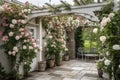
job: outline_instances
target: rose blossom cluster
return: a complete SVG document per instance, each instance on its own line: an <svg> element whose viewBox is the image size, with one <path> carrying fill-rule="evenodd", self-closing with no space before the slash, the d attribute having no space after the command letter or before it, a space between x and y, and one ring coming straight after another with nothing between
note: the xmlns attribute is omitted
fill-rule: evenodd
<svg viewBox="0 0 120 80"><path fill-rule="evenodd" d="M107 23L111 22L111 19L116 15L113 13L111 13L107 16L109 17L103 17L102 21L101 21L100 26L101 32L107 24Z"/></svg>
<svg viewBox="0 0 120 80"><path fill-rule="evenodd" d="M21 12L12 6L6 3L4 5L0 6L0 14L4 16L1 16L2 21L2 25L5 29L3 30L7 32L2 32L4 31L0 30L0 37L2 37L2 41L6 43L7 44L8 44L12 41L14 41L16 42L12 45L10 46L13 48L8 49L7 53L12 56L16 56L17 53L21 50L32 50L36 53L38 52L39 48L39 46L37 44L38 39L32 39L32 33L29 31L28 30L25 26L27 22L27 17L28 19L27 14L30 13L31 13L31 9L25 9L21 10ZM8 13L9 14L13 15L14 16L11 19L7 14L7 13L6 14L5 16L4 13L5 12L9 12ZM12 14L15 12L16 10L16 13L19 13L15 15ZM42 50L42 49L43 48L39 49Z"/></svg>

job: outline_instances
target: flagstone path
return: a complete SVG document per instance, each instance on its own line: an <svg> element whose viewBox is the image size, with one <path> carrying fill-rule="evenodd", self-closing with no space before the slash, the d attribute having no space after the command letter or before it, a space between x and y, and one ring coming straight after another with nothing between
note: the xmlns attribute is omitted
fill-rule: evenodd
<svg viewBox="0 0 120 80"><path fill-rule="evenodd" d="M71 60L69 61L64 62L63 61L62 66L59 66L52 69L48 69L44 72L32 72L31 74L32 76L25 79L23 80L102 80L100 79L99 79L97 74L96 63L94 62L90 62L92 61L87 62L79 60Z"/></svg>

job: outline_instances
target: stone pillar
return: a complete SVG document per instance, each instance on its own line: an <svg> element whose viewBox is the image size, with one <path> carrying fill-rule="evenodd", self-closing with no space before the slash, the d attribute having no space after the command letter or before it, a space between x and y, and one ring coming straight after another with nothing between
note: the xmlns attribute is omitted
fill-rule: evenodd
<svg viewBox="0 0 120 80"><path fill-rule="evenodd" d="M69 55L71 59L74 59L75 57L75 38L74 40L75 37L74 36L75 30L70 30L72 31L66 31L68 39L67 42L67 46L69 50L68 53L69 51Z"/></svg>

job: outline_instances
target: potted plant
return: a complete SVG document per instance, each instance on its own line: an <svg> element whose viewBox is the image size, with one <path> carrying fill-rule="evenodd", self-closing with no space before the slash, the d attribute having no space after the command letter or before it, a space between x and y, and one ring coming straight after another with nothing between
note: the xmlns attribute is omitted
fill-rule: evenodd
<svg viewBox="0 0 120 80"><path fill-rule="evenodd" d="M100 60L97 62L97 66L98 76L101 78L103 78L103 64L104 64L102 60Z"/></svg>
<svg viewBox="0 0 120 80"><path fill-rule="evenodd" d="M46 61L39 61L38 64L38 71L42 72L45 71L46 67Z"/></svg>
<svg viewBox="0 0 120 80"><path fill-rule="evenodd" d="M67 53L66 52L63 56L63 60L65 61L69 61L69 54Z"/></svg>
<svg viewBox="0 0 120 80"><path fill-rule="evenodd" d="M53 68L55 65L55 55L53 55L51 54L50 56L50 53L47 57L47 65L49 68Z"/></svg>

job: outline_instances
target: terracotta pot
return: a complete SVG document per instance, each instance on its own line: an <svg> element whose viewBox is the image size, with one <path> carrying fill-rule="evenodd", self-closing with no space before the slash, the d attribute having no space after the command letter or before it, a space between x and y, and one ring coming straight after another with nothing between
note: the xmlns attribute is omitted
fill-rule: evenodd
<svg viewBox="0 0 120 80"><path fill-rule="evenodd" d="M65 55L64 57L64 61L69 61L69 55Z"/></svg>
<svg viewBox="0 0 120 80"><path fill-rule="evenodd" d="M46 61L42 61L38 62L38 71L43 72L41 71L45 71L46 67Z"/></svg>
<svg viewBox="0 0 120 80"><path fill-rule="evenodd" d="M55 60L53 59L49 59L48 61L48 65L51 69L52 68L55 66Z"/></svg>

